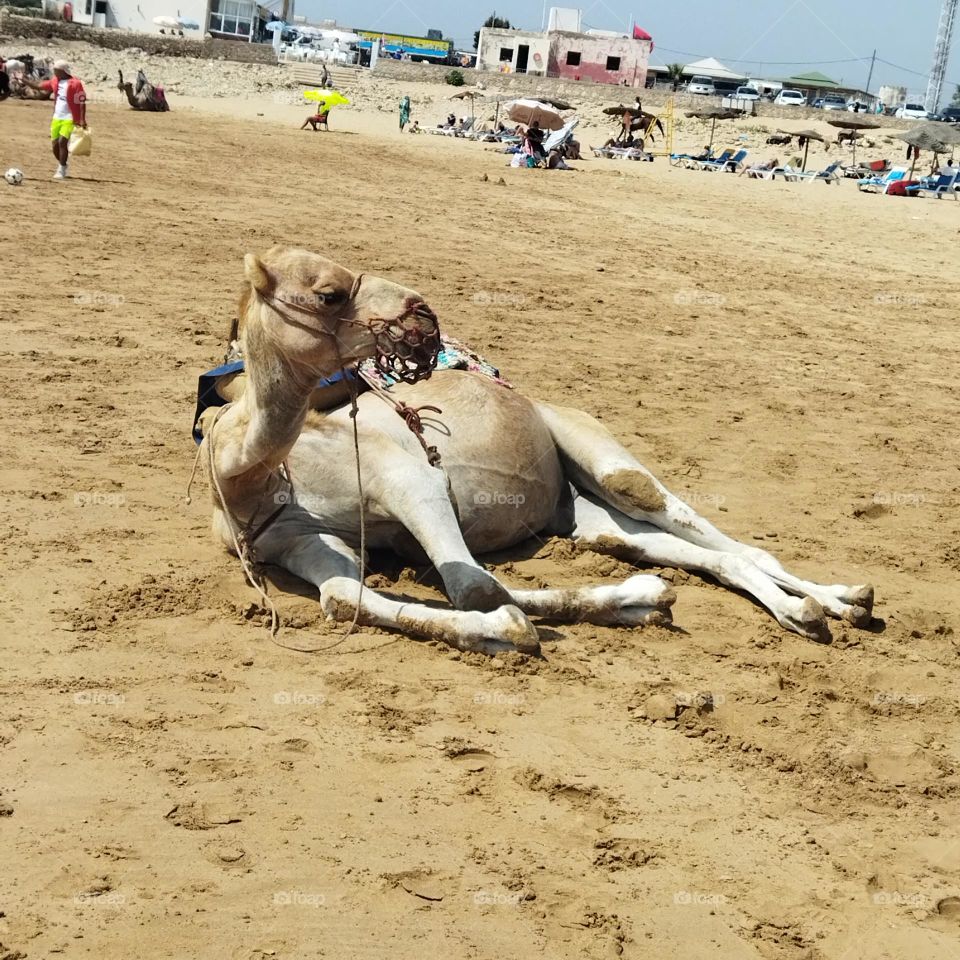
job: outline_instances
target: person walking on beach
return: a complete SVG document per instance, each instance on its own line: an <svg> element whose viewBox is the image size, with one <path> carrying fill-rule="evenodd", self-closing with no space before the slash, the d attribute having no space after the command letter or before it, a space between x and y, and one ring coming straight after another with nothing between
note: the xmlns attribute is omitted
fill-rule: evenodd
<svg viewBox="0 0 960 960"><path fill-rule="evenodd" d="M407 125L410 121L411 107L411 102L409 96L404 96L400 102L399 113L399 120L400 132L402 133Z"/></svg>
<svg viewBox="0 0 960 960"><path fill-rule="evenodd" d="M53 179L62 180L68 177L69 152L68 147L71 134L76 125L86 129L86 97L83 85L79 79L71 75L69 64L62 60L57 60L53 65L54 77L41 83L24 76L24 82L32 88L49 91L53 94L54 110L50 131L53 152L58 162L58 167Z"/></svg>

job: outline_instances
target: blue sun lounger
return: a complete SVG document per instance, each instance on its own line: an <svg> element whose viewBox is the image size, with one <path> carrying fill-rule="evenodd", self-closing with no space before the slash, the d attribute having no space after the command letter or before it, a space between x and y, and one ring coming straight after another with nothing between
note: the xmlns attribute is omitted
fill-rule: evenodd
<svg viewBox="0 0 960 960"><path fill-rule="evenodd" d="M858 187L860 191L864 191L877 192L886 194L893 183L905 179L908 172L905 167L897 167L892 169L882 177L871 177L862 179L858 181Z"/></svg>
<svg viewBox="0 0 960 960"><path fill-rule="evenodd" d="M715 160L700 161L699 166L701 170L714 170L726 172L735 172L740 165L744 162L748 154L748 150L742 149L732 156L722 157Z"/></svg>
<svg viewBox="0 0 960 960"><path fill-rule="evenodd" d="M960 175L960 168L951 175L924 178L919 184L905 188L909 194L922 195L926 193L931 193L938 199L942 199L946 195L956 200L960 199L958 179Z"/></svg>

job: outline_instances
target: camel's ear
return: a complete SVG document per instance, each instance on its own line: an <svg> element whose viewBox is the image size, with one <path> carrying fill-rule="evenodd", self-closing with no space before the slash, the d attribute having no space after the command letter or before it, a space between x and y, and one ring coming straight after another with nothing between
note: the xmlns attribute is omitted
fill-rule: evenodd
<svg viewBox="0 0 960 960"><path fill-rule="evenodd" d="M270 294L274 287L274 279L261 260L255 254L247 254L244 259L245 276L253 288L260 294Z"/></svg>

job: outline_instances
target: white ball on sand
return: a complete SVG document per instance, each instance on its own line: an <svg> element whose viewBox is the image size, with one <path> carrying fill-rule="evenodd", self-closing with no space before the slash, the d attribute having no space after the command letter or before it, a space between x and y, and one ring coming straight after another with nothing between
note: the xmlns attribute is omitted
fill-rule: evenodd
<svg viewBox="0 0 960 960"><path fill-rule="evenodd" d="M4 177L7 183L14 186L18 186L22 183L24 176L22 171L16 168L10 168L5 172Z"/></svg>

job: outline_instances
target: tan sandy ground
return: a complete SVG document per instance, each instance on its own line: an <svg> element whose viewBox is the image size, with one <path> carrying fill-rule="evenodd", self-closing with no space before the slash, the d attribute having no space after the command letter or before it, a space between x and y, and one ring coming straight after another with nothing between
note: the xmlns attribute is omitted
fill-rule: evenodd
<svg viewBox="0 0 960 960"><path fill-rule="evenodd" d="M957 240L960 204L859 195L853 186L767 184L646 164L584 162L580 173L514 172L477 144L357 134L345 110L340 132L324 135L180 110L162 118L99 107L94 157L74 163L75 180L55 185L46 140L49 104L0 104L0 167L21 166L29 178L17 191L0 185L3 349L2 546L0 796L0 956L146 958L637 958L827 960L960 957L958 642ZM270 644L236 563L211 542L206 493L184 505L196 376L221 359L246 251L298 243L420 289L452 332L493 358L522 389L596 413L665 480L733 534L761 538L803 575L877 585L879 619L870 633L836 625L829 647L788 635L747 599L677 573L676 629L544 628L544 659L465 657L443 648L366 631L327 653L305 657ZM573 584L627 576L627 565L552 543L499 558L497 571L512 584ZM337 640L306 588L286 580L279 601L289 643ZM369 581L394 594L439 600L430 572L385 566Z"/></svg>

